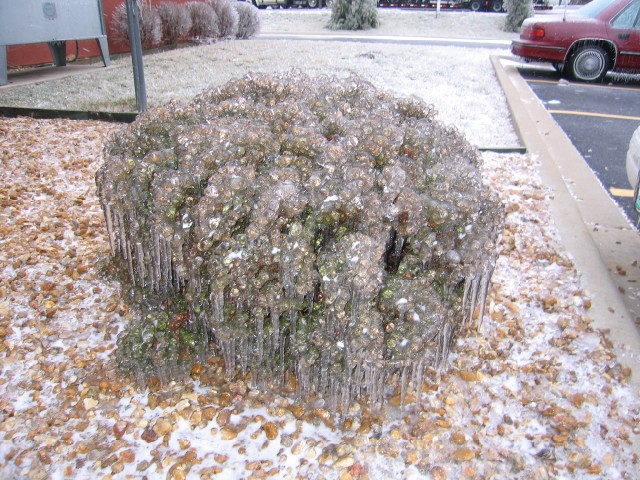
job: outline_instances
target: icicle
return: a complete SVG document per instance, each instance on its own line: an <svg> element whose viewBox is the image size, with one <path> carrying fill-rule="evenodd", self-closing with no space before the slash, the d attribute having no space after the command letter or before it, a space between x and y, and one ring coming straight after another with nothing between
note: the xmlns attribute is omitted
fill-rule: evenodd
<svg viewBox="0 0 640 480"><path fill-rule="evenodd" d="M277 351L280 343L280 330L279 321L280 313L278 309L272 307L271 311L272 333L272 338L271 342L272 346L272 351Z"/></svg>
<svg viewBox="0 0 640 480"><path fill-rule="evenodd" d="M415 367L414 377L413 381L416 395L416 400L418 407L422 407L422 399L424 376L424 369L425 371L424 363L425 359L423 356L417 363Z"/></svg>
<svg viewBox="0 0 640 480"><path fill-rule="evenodd" d="M103 204L104 213L107 225L107 230L109 238L110 247L111 247L112 254L116 254L116 242L111 209L111 205L112 204L108 203Z"/></svg>
<svg viewBox="0 0 640 480"><path fill-rule="evenodd" d="M146 287L146 279L145 270L144 253L143 248L141 242L137 241L136 244L136 263L138 274L139 279L142 287Z"/></svg>
<svg viewBox="0 0 640 480"><path fill-rule="evenodd" d="M160 251L160 236L156 233L152 233L152 237L153 243L151 250L152 260L151 264L152 274L152 282L151 282L153 290L158 291L160 287L161 258Z"/></svg>
<svg viewBox="0 0 640 480"><path fill-rule="evenodd" d="M473 276L470 274L468 274L465 279L463 297L462 302L463 322L467 322L466 312L468 307L469 297L471 287L473 280Z"/></svg>
<svg viewBox="0 0 640 480"><path fill-rule="evenodd" d="M286 369L285 360L285 340L284 335L280 335L278 349L279 354L278 373L278 379L280 384L285 384L285 373Z"/></svg>
<svg viewBox="0 0 640 480"><path fill-rule="evenodd" d="M246 376L248 370L249 358L249 343L247 338L245 336L239 340L239 355L240 365L241 371L243 376Z"/></svg>
<svg viewBox="0 0 640 480"><path fill-rule="evenodd" d="M493 272L493 268L487 268L482 276L480 290L479 294L480 296L479 300L481 309L477 324L477 329L481 326L484 316L486 308L488 292L489 291L490 283Z"/></svg>
<svg viewBox="0 0 640 480"><path fill-rule="evenodd" d="M128 259L128 250L126 247L127 237L128 237L125 226L123 213L119 209L117 212L117 217L119 241L120 244L121 254L124 259Z"/></svg>
<svg viewBox="0 0 640 480"><path fill-rule="evenodd" d="M262 363L264 355L264 316L260 313L255 314L256 326L256 359L257 363Z"/></svg>
<svg viewBox="0 0 640 480"><path fill-rule="evenodd" d="M160 242L161 262L162 270L161 274L162 282L162 291L167 292L171 283L172 278L171 274L172 270L171 249L169 240L161 238Z"/></svg>
<svg viewBox="0 0 640 480"><path fill-rule="evenodd" d="M435 365L438 369L442 368L445 364L449 354L454 331L454 326L449 323L445 323L442 330L438 336L437 345L437 350L435 358Z"/></svg>
<svg viewBox="0 0 640 480"><path fill-rule="evenodd" d="M329 352L324 350L321 352L320 371L320 390L324 390L328 387L329 383Z"/></svg>
<svg viewBox="0 0 640 480"><path fill-rule="evenodd" d="M214 288L212 285L212 290L209 297L211 308L211 318L210 325L214 330L218 328L222 325L224 318L224 290L220 288Z"/></svg>
<svg viewBox="0 0 640 480"><path fill-rule="evenodd" d="M351 395L351 398L357 398L361 396L363 392L362 391L363 383L362 376L363 374L362 369L362 365L357 364L354 369L352 380L351 384L352 384L350 395Z"/></svg>
<svg viewBox="0 0 640 480"><path fill-rule="evenodd" d="M400 399L401 407L405 406L405 401L406 397L408 380L408 367L406 366L402 368L401 377L401 384Z"/></svg>
<svg viewBox="0 0 640 480"><path fill-rule="evenodd" d="M299 399L307 399L310 395L310 389L309 374L307 366L300 360L295 366L297 381L296 390L296 394Z"/></svg>
<svg viewBox="0 0 640 480"><path fill-rule="evenodd" d="M347 338L344 338L343 362L344 362L343 372L344 382L342 386L342 394L341 409L344 415L345 414L349 406L351 398L350 397L350 393L352 377L352 371L353 369L351 357L350 346Z"/></svg>
<svg viewBox="0 0 640 480"><path fill-rule="evenodd" d="M131 247L130 242L128 238L126 238L124 243L127 254L126 255L127 264L128 270L133 287L137 285L133 264L133 253Z"/></svg>
<svg viewBox="0 0 640 480"><path fill-rule="evenodd" d="M463 323L465 326L473 322L473 316L477 306L478 293L478 289L480 284L480 279L477 274L473 274L472 279L469 285L468 297L467 298L468 302L466 306L468 308L463 308ZM467 285L465 285L465 294L467 289Z"/></svg>
<svg viewBox="0 0 640 480"><path fill-rule="evenodd" d="M228 378L233 378L235 374L236 368L236 347L235 340L225 340L220 342L220 346L222 351L223 357L225 364L225 373Z"/></svg>

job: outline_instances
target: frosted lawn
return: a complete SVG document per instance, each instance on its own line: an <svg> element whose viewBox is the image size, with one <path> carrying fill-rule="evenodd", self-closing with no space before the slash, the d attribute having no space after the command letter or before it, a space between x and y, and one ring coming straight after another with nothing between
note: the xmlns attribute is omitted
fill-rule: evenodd
<svg viewBox="0 0 640 480"><path fill-rule="evenodd" d="M355 72L376 86L401 96L415 95L434 105L439 113L439 119L463 132L471 143L479 147L513 147L519 144L510 122L508 109L489 60L490 55L509 52L495 49L471 49L459 47L407 46L345 42L271 40L257 39L227 42L186 48L145 56L145 75L150 106L158 106L172 100L186 101L206 88L222 84L251 72L281 72L297 68L311 75L328 73L343 77ZM132 111L135 107L131 62L128 57L113 61L112 68L49 82L0 90L0 106L81 110ZM382 27L365 33L378 35L395 34L426 36L469 36L475 32L476 38L513 38L515 34L507 34L500 30L504 15L477 15L467 12L443 12L438 19L433 12L401 12L392 10L380 10ZM333 33L322 29L330 10L310 11L281 11L268 9L260 12L263 23L262 32L304 33L313 32Z"/></svg>

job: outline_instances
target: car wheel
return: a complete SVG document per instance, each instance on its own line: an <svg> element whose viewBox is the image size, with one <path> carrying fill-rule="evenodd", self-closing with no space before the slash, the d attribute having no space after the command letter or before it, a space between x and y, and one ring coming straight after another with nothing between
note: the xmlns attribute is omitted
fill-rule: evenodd
<svg viewBox="0 0 640 480"><path fill-rule="evenodd" d="M307 0L307 6L310 8L317 8L319 3L319 0Z"/></svg>
<svg viewBox="0 0 640 480"><path fill-rule="evenodd" d="M501 12L503 8L503 2L500 0L494 0L494 2L492 4L492 10L497 13Z"/></svg>
<svg viewBox="0 0 640 480"><path fill-rule="evenodd" d="M586 45L577 49L571 56L569 63L569 71L572 77L577 80L587 82L592 82L601 81L606 74L609 67L609 61L607 52L601 47L593 45Z"/></svg>
<svg viewBox="0 0 640 480"><path fill-rule="evenodd" d="M479 11L481 8L481 2L478 0L472 0L469 6L470 9L475 12Z"/></svg>

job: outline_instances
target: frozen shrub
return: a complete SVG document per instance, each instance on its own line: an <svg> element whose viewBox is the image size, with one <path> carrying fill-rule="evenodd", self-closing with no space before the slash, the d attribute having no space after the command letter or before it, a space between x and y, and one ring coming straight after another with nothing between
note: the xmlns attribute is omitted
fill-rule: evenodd
<svg viewBox="0 0 640 480"><path fill-rule="evenodd" d="M263 387L284 382L285 376L295 376L299 396L321 395L334 407L347 405L355 397L367 397L374 406L383 402L386 387L421 385L426 367L444 365L451 345L464 326L482 318L504 212L496 196L481 182L479 153L456 131L437 123L432 107L417 99L395 99L355 76L344 79L325 77L312 78L293 72L279 75L250 75L205 93L183 108L173 104L140 115L136 122L110 139L96 180L113 252L113 268L119 272L124 289L141 314L118 338L117 361L126 373L169 379L215 348L223 356L228 377L251 371L251 382Z"/></svg>
<svg viewBox="0 0 640 480"><path fill-rule="evenodd" d="M162 23L163 41L170 45L175 45L180 41L186 39L191 29L192 23L191 17L189 12L184 4L179 4L168 2L164 2L157 5L157 10Z"/></svg>
<svg viewBox="0 0 640 480"><path fill-rule="evenodd" d="M332 4L332 12L328 28L338 30L363 30L378 27L379 23L376 6L373 0L334 0Z"/></svg>
<svg viewBox="0 0 640 480"><path fill-rule="evenodd" d="M258 10L257 8L248 2L239 1L235 3L235 7L238 14L238 28L236 38L241 39L246 39L255 36L260 30L260 20Z"/></svg>
<svg viewBox="0 0 640 480"><path fill-rule="evenodd" d="M507 17L506 15L504 30L510 32L519 32L520 29L525 19L533 16L533 6L531 0L506 0L507 10Z"/></svg>
<svg viewBox="0 0 640 480"><path fill-rule="evenodd" d="M218 18L219 32L219 38L235 38L238 30L238 14L234 5L238 0L208 0L208 3L216 13Z"/></svg>
<svg viewBox="0 0 640 480"><path fill-rule="evenodd" d="M194 1L186 4L188 11L189 11L192 23L190 35L193 39L204 39L219 38L219 21L216 13L208 3Z"/></svg>
<svg viewBox="0 0 640 480"><path fill-rule="evenodd" d="M145 48L151 48L160 44L162 40L162 24L156 8L151 5L148 1L142 0L138 0L137 2L140 13L140 33L142 46ZM111 25L112 34L115 40L119 43L129 43L129 36L126 3L124 2L116 7L113 14Z"/></svg>

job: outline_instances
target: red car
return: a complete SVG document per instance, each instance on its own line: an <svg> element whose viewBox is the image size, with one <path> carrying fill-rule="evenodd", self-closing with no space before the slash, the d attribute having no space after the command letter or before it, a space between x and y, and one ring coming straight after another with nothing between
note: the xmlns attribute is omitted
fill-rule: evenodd
<svg viewBox="0 0 640 480"><path fill-rule="evenodd" d="M512 42L511 52L529 61L542 61L552 63L557 70L577 80L589 82L602 80L608 71L640 73L640 0L594 0L579 9L567 15L549 16L542 18L529 18L523 23L519 40Z"/></svg>

